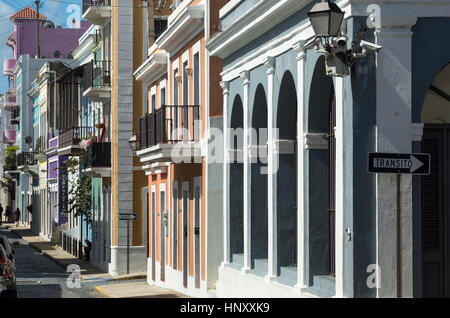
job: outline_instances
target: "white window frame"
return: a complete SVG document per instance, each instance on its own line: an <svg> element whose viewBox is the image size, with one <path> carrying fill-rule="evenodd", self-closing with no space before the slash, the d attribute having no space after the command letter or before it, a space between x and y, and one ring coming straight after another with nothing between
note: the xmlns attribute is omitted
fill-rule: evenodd
<svg viewBox="0 0 450 318"><path fill-rule="evenodd" d="M163 104L162 102L163 100L163 96L162 91L165 90L164 97L165 104L167 105L167 87L166 89L167 84L167 80L165 79L164 79L160 81L160 89L159 87L160 93L160 106L164 105Z"/></svg>

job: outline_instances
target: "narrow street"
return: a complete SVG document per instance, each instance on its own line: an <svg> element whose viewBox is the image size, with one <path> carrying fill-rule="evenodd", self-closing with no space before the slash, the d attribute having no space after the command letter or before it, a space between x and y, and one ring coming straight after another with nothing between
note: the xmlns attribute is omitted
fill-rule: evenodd
<svg viewBox="0 0 450 318"><path fill-rule="evenodd" d="M9 230L2 226L0 232L6 234L12 245L16 242L20 244L13 247L15 251L16 269L17 293L18 298L104 298L104 296L93 288L92 282L81 282L81 288L69 288L66 283L69 273L65 273L63 269L41 253L32 247L26 242Z"/></svg>

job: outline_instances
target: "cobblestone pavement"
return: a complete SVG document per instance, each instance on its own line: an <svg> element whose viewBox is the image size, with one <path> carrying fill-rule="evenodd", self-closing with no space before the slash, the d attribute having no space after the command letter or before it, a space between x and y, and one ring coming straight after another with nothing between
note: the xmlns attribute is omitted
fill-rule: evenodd
<svg viewBox="0 0 450 318"><path fill-rule="evenodd" d="M69 288L67 285L67 279L70 274L65 272L62 268L34 248L28 245L28 243L18 237L13 233L1 226L0 232L6 234L11 243L18 242L18 246L14 246L16 263L16 270L17 292L18 298L103 298L106 297L94 289L96 283L95 279L88 281L81 281L81 288Z"/></svg>

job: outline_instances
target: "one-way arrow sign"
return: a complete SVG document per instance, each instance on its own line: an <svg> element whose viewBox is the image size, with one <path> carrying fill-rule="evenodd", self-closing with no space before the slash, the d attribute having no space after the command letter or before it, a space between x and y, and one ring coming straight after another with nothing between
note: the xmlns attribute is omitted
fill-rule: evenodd
<svg viewBox="0 0 450 318"><path fill-rule="evenodd" d="M369 153L368 167L368 171L374 173L408 174L421 175L430 175L430 154L415 154L417 153L409 154L381 153Z"/></svg>
<svg viewBox="0 0 450 318"><path fill-rule="evenodd" d="M133 221L137 220L137 214L131 213L119 213L119 220Z"/></svg>

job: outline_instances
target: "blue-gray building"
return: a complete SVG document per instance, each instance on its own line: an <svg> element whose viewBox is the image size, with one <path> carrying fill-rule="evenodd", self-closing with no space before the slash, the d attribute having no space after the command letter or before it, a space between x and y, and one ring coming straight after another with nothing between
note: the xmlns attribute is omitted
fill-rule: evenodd
<svg viewBox="0 0 450 318"><path fill-rule="evenodd" d="M217 286L217 296L222 297L409 297L450 296L450 247L448 243L450 232L450 204L448 200L450 137L449 81L450 77L450 42L442 32L450 28L450 3L445 1L400 3L391 1L375 1L371 4L350 0L335 1L345 13L341 32L348 37L347 47L359 50L359 41L364 40L384 46L378 53L370 51L353 65L347 77L333 77L326 74L324 54L304 47L315 35L307 15L317 1L305 0L231 0L220 11L220 30L207 44L210 54L222 58L223 122L211 121L211 127L223 127L225 142L223 172L224 253ZM421 176L368 173L368 154L372 152L431 154L431 176ZM252 135L252 129L266 132ZM243 129L243 136L235 132Z"/></svg>

